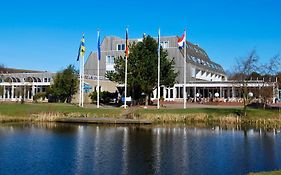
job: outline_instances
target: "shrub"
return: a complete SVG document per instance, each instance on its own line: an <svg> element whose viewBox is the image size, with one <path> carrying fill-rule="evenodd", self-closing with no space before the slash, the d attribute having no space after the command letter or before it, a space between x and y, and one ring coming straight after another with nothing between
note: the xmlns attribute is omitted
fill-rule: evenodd
<svg viewBox="0 0 281 175"><path fill-rule="evenodd" d="M36 94L33 96L33 101L37 103L39 99L40 99L44 100L46 97L46 92L40 92Z"/></svg>
<svg viewBox="0 0 281 175"><path fill-rule="evenodd" d="M112 99L117 99L118 95L118 93L117 92L113 93L106 91L102 91L104 92L100 92L100 102L106 104L110 103L110 102L114 100ZM97 99L97 92L93 92L89 94L89 96L91 99L93 103L95 103Z"/></svg>

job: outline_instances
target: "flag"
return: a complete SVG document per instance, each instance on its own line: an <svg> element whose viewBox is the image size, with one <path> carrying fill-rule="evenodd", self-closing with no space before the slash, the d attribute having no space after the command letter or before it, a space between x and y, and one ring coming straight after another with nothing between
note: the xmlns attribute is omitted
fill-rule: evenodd
<svg viewBox="0 0 281 175"><path fill-rule="evenodd" d="M126 37L125 50L125 54L127 58L129 54L129 46L128 33L128 27L126 30Z"/></svg>
<svg viewBox="0 0 281 175"><path fill-rule="evenodd" d="M98 30L98 44L97 42L98 50L98 59L100 62L101 56L101 48L100 37L100 33Z"/></svg>
<svg viewBox="0 0 281 175"><path fill-rule="evenodd" d="M178 39L178 44L180 49L184 48L186 38L185 33L185 31L181 38Z"/></svg>
<svg viewBox="0 0 281 175"><path fill-rule="evenodd" d="M83 36L81 40L78 52L77 61L79 61L80 57L80 56L84 56L86 49L85 44L84 33Z"/></svg>
<svg viewBox="0 0 281 175"><path fill-rule="evenodd" d="M161 48L160 39L160 30L159 28L158 35L158 52L160 52L160 46Z"/></svg>

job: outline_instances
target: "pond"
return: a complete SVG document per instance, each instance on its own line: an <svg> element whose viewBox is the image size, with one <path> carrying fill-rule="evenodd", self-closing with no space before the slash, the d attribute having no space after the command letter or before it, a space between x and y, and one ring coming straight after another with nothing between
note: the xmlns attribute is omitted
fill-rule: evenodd
<svg viewBox="0 0 281 175"><path fill-rule="evenodd" d="M117 126L44 123L37 124L21 123L19 124L0 124L0 174L118 174L190 174L194 175L199 174L222 174L227 175L245 174L249 172L274 170L281 169L281 134L279 130L270 131L266 131L262 129L250 129L233 128L223 129L219 126L206 128L194 127L181 125L145 126Z"/></svg>

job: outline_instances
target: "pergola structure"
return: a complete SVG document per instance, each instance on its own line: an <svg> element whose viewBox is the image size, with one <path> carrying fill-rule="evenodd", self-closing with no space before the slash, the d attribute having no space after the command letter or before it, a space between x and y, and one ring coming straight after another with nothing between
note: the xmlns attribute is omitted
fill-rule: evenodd
<svg viewBox="0 0 281 175"><path fill-rule="evenodd" d="M238 81L232 81L229 80L225 81L191 81L186 84L186 89L187 99L195 102L199 99L208 100L212 99L217 98L221 99L225 101L239 101L242 97L242 91L243 87L247 86L248 91L253 93L253 98L259 98L263 95L262 93L266 93L267 96L270 95L273 103L274 103L276 98L279 98L278 89L278 85L277 81L271 81L267 82L263 80L250 80L246 82ZM183 84L176 84L172 87L167 87L161 86L160 96L163 96L164 101L178 101L183 100ZM154 100L157 98L157 90L153 90L152 100ZM264 92L264 89L268 91Z"/></svg>
<svg viewBox="0 0 281 175"><path fill-rule="evenodd" d="M46 91L46 88L50 86L52 82L52 78L54 74L55 73L45 72L39 72L37 73L14 73L0 74L0 101L12 101L29 100L33 100L33 96L37 93Z"/></svg>

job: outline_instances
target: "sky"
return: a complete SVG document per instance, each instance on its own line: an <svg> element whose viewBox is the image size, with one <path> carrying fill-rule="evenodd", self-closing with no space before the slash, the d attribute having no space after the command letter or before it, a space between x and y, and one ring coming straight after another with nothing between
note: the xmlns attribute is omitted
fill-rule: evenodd
<svg viewBox="0 0 281 175"><path fill-rule="evenodd" d="M212 60L222 65L225 70L232 70L237 58L246 57L254 48L260 58L260 62L266 63L268 59L277 54L281 54L281 1L277 0L175 0L144 0L140 1L116 0L86 0L82 1L76 0L10 0L1 2L0 11L0 63L8 67L25 69L40 70L55 72L61 70L70 64L79 65L76 61L78 49L82 33L85 32L86 59L90 52L96 50L97 28L101 30L101 37L111 35L125 37L125 28L129 27L129 38L140 38L145 33L156 37L160 27L162 36L182 35L184 29L187 28L187 40L202 47Z"/></svg>

